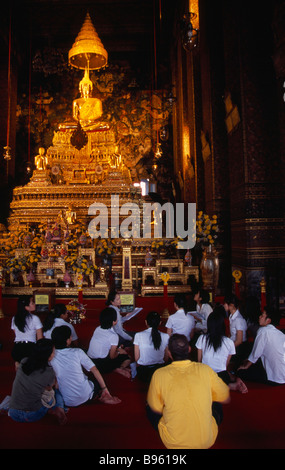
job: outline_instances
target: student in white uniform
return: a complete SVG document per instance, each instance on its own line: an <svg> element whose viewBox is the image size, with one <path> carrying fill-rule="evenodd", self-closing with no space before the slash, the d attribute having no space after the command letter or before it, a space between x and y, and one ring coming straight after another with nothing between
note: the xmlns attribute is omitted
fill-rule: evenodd
<svg viewBox="0 0 285 470"><path fill-rule="evenodd" d="M193 316L189 313L187 313L187 307L186 298L184 294L180 293L175 295L174 300L174 307L176 311L174 314L170 315L166 323L166 327L168 335L177 334L181 334L186 336L189 342L192 338L194 333L195 322Z"/></svg>
<svg viewBox="0 0 285 470"><path fill-rule="evenodd" d="M47 316L43 324L43 333L45 338L51 339L51 334L54 328L60 326L67 326L70 328L71 332L72 343L71 346L78 347L78 338L77 334L73 325L68 322L69 314L67 308L65 304L56 304L54 308Z"/></svg>
<svg viewBox="0 0 285 470"><path fill-rule="evenodd" d="M157 312L153 311L147 315L146 321L147 329L143 331L136 333L134 339L134 354L137 365L137 377L143 381L149 383L155 370L165 365L168 358L167 347L169 339L169 335L158 330L161 320L160 316Z"/></svg>
<svg viewBox="0 0 285 470"><path fill-rule="evenodd" d="M225 325L225 308L221 305L214 308L214 311L209 316L207 322L207 333L200 335L196 343L196 347L198 351L198 362L201 362L211 367L230 388L232 390L236 390L246 394L247 388L240 378L235 377L227 371L231 356L235 354L235 347L233 341L226 336Z"/></svg>
<svg viewBox="0 0 285 470"><path fill-rule="evenodd" d="M194 300L196 303L196 314L192 312L193 317L194 317L196 322L195 327L195 331L198 333L204 332L204 334L207 330L207 321L208 317L213 310L210 304L209 305L210 298L209 293L206 291L201 289L197 291L194 295Z"/></svg>
<svg viewBox="0 0 285 470"><path fill-rule="evenodd" d="M29 356L33 352L36 341L43 337L42 328L42 324L38 316L34 314L35 312L35 303L33 297L28 295L24 295L19 297L17 305L17 314L12 318L11 329L14 330L15 336L13 348L11 354L15 362L15 368L17 369L22 359Z"/></svg>
<svg viewBox="0 0 285 470"><path fill-rule="evenodd" d="M100 314L100 325L95 330L90 341L87 354L93 361L101 374L113 371L120 373L120 374L130 378L131 374L130 367L130 359L126 351L122 347L118 347L118 343L119 339L118 335L114 330L114 326L117 322L117 317L116 312L113 308L107 307Z"/></svg>
<svg viewBox="0 0 285 470"><path fill-rule="evenodd" d="M52 340L56 349L54 357L50 363L55 373L60 391L63 397L65 405L69 407L73 407L78 406L90 400L97 398L102 402L106 404L116 404L122 401L116 397L112 397L101 374L92 361L81 348L70 348L71 340L71 334L69 326L61 326L55 328L52 333ZM84 373L83 369L93 375L92 381L88 379L88 376Z"/></svg>
<svg viewBox="0 0 285 470"><path fill-rule="evenodd" d="M244 380L272 384L285 384L285 336L283 332L277 329L274 325L278 324L276 312L268 307L264 307L263 311L259 318L259 323L260 327L258 330L251 353L246 361L239 368L237 374Z"/></svg>
<svg viewBox="0 0 285 470"><path fill-rule="evenodd" d="M241 314L239 310L239 301L236 295L232 294L224 299L224 307L229 316L230 337L233 341L235 345L236 351L236 355L232 357L232 362L237 366L239 366L243 360L247 357L250 345L247 341L247 330L248 326L246 320Z"/></svg>
<svg viewBox="0 0 285 470"><path fill-rule="evenodd" d="M116 310L117 316L117 322L114 327L114 331L119 335L119 341L118 345L129 346L133 346L133 338L135 333L130 332L126 332L123 327L123 323L129 319L130 313L125 315L123 318L120 313L121 300L120 295L116 290L110 291L106 302L107 306L111 307Z"/></svg>

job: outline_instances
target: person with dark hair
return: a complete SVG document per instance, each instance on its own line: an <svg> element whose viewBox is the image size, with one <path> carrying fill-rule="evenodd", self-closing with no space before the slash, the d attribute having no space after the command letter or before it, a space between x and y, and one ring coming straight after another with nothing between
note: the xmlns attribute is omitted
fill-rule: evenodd
<svg viewBox="0 0 285 470"><path fill-rule="evenodd" d="M134 338L134 354L137 365L137 377L144 382L149 382L155 370L165 365L165 361L168 359L167 350L169 335L160 331L159 328L161 321L160 315L156 311L151 311L146 318L146 323L147 329L136 334Z"/></svg>
<svg viewBox="0 0 285 470"><path fill-rule="evenodd" d="M272 384L285 384L285 337L284 333L276 328L279 322L278 316L275 310L267 306L265 306L259 318L259 323L260 327L255 338L252 350L248 358L238 369L237 373L243 380L257 382Z"/></svg>
<svg viewBox="0 0 285 470"><path fill-rule="evenodd" d="M122 317L120 312L121 302L120 294L115 290L111 290L108 295L106 303L107 306L112 308L116 311L117 317L117 322L114 326L114 330L119 336L119 340L118 345L122 345L126 347L133 345L133 339L135 332L126 332L123 327L123 323L127 321L133 312L128 313Z"/></svg>
<svg viewBox="0 0 285 470"><path fill-rule="evenodd" d="M43 336L49 339L51 338L51 334L54 328L60 326L64 325L69 327L71 331L72 342L71 346L78 347L78 338L77 334L73 325L68 322L69 314L66 305L62 303L57 303L51 311L47 316L43 324Z"/></svg>
<svg viewBox="0 0 285 470"><path fill-rule="evenodd" d="M200 289L194 293L194 300L196 303L196 313L191 312L196 322L195 326L195 330L197 333L206 332L207 330L207 321L208 317L213 310L210 304L210 295L206 290Z"/></svg>
<svg viewBox="0 0 285 470"><path fill-rule="evenodd" d="M214 443L217 437L219 425L222 419L222 403L228 403L230 399L229 388L210 367L205 364L189 361L190 348L188 340L184 335L175 334L170 337L168 347L171 363L155 371L151 380L147 396L147 415L153 425L158 431L165 447L169 449L203 449L210 448Z"/></svg>
<svg viewBox="0 0 285 470"><path fill-rule="evenodd" d="M113 397L108 390L103 378L98 370L92 361L82 349L78 348L70 348L71 341L71 332L69 326L61 326L55 328L52 332L52 340L56 348L54 357L51 361L51 365L54 369L60 391L66 405L71 407L78 406L94 398L98 398L102 403L109 404L116 404L122 402L117 397ZM83 368L87 373L91 373L92 382L84 372Z"/></svg>
<svg viewBox="0 0 285 470"><path fill-rule="evenodd" d="M167 332L170 336L173 334L182 334L186 336L189 342L193 336L195 323L193 316L189 313L187 313L187 306L186 297L183 293L179 293L174 295L174 307L176 311L174 314L170 315L166 323Z"/></svg>
<svg viewBox="0 0 285 470"><path fill-rule="evenodd" d="M11 329L14 330L15 336L14 344L11 355L15 362L16 370L23 358L28 357L32 352L35 344L37 340L43 338L42 328L42 324L38 316L34 314L35 310L35 303L32 296L24 295L19 297L17 305L17 312L13 318L12 317Z"/></svg>
<svg viewBox="0 0 285 470"><path fill-rule="evenodd" d="M261 313L260 301L257 297L253 296L248 296L245 300L244 310L243 311L243 315L247 323L247 334L251 334L253 338L255 338L257 333L257 331L259 328L259 317Z"/></svg>
<svg viewBox="0 0 285 470"><path fill-rule="evenodd" d="M248 392L247 388L240 378L236 377L227 371L231 356L235 354L235 347L233 341L226 336L225 319L225 311L223 306L221 305L215 307L213 311L209 316L207 322L207 333L199 336L196 345L198 352L198 362L201 362L210 366L229 387L231 390L235 390L244 393Z"/></svg>
<svg viewBox="0 0 285 470"><path fill-rule="evenodd" d="M239 300L236 295L232 294L233 295L226 296L224 300L224 307L229 316L230 337L233 341L236 349L236 354L232 356L232 362L235 367L239 366L242 361L247 357L248 350L247 333L247 323L242 315L239 310Z"/></svg>
<svg viewBox="0 0 285 470"><path fill-rule="evenodd" d="M107 307L100 312L100 325L95 330L90 341L87 354L95 364L101 374L114 371L129 378L131 377L130 364L130 358L122 346L118 347L118 343L119 339L118 335L113 328L117 321L117 316L116 312L113 308Z"/></svg>
<svg viewBox="0 0 285 470"><path fill-rule="evenodd" d="M33 352L28 358L24 358L19 365L13 385L8 414L14 421L23 422L34 422L39 420L49 413L53 414L57 417L59 424L65 424L66 418L63 399L59 391L53 388L56 382L55 374L49 363L52 359L54 355L54 347L52 341L48 339L42 338L35 343Z"/></svg>

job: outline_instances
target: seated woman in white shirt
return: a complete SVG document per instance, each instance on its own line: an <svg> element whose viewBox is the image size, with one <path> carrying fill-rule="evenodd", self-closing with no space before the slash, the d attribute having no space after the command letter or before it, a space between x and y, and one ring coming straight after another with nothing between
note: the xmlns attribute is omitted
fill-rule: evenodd
<svg viewBox="0 0 285 470"><path fill-rule="evenodd" d="M229 387L232 390L236 390L246 394L247 388L241 379L231 374L227 371L231 356L235 354L235 347L233 342L230 338L226 337L225 328L225 311L222 305L215 307L214 311L209 316L207 322L207 333L200 335L196 343L196 347L198 351L198 362L201 362L211 367Z"/></svg>
<svg viewBox="0 0 285 470"><path fill-rule="evenodd" d="M73 325L68 322L69 314L67 308L65 304L56 304L54 308L47 316L43 324L43 334L46 339L51 339L51 334L54 328L61 326L67 326L70 328L72 341L71 346L78 347L78 338L77 334Z"/></svg>
<svg viewBox="0 0 285 470"><path fill-rule="evenodd" d="M120 295L116 290L111 290L108 295L106 303L108 307L112 307L116 312L117 318L116 317L117 322L114 326L114 331L118 334L119 338L118 345L123 345L124 347L128 347L133 345L133 338L135 333L131 332L126 332L123 327L123 323L128 320L132 312L128 313L123 318L120 313L121 301Z"/></svg>
<svg viewBox="0 0 285 470"><path fill-rule="evenodd" d="M101 374L93 362L81 348L70 348L71 338L70 330L68 326L61 326L55 328L52 333L52 340L56 350L53 358L50 363L56 375L58 386L66 406L71 407L78 406L89 401L98 398L103 404L119 404L121 400L111 395Z"/></svg>
<svg viewBox="0 0 285 470"><path fill-rule="evenodd" d="M189 342L192 338L194 333L195 322L193 316L189 313L187 313L187 307L186 296L181 293L175 295L174 300L174 307L176 311L174 314L170 315L166 323L167 334L171 335L175 333L185 335Z"/></svg>
<svg viewBox="0 0 285 470"><path fill-rule="evenodd" d="M17 314L12 318L11 329L14 330L15 336L14 344L11 355L15 362L16 369L18 368L22 359L29 356L33 351L36 341L43 337L42 328L42 324L38 316L34 314L35 310L35 303L32 296L24 295L19 297L17 305Z"/></svg>
<svg viewBox="0 0 285 470"><path fill-rule="evenodd" d="M116 311L113 308L107 307L100 314L100 325L95 330L89 344L87 355L91 358L98 369L102 374L114 371L129 378L131 377L130 363L130 359L127 353L122 346L118 347L118 343L119 339L118 335L113 328L117 321Z"/></svg>
<svg viewBox="0 0 285 470"><path fill-rule="evenodd" d="M248 355L251 348L251 344L247 340L247 330L248 326L246 320L242 315L239 310L239 300L236 295L233 294L225 298L224 303L224 307L229 316L230 337L233 341L235 345L236 350L236 354L232 358L232 362L237 368L241 363Z"/></svg>
<svg viewBox="0 0 285 470"><path fill-rule="evenodd" d="M160 315L156 312L152 311L147 316L146 321L147 329L143 331L136 333L134 339L134 354L137 365L137 377L143 381L149 383L155 370L165 365L168 358L167 347L169 339L169 335L158 330L161 320Z"/></svg>
<svg viewBox="0 0 285 470"><path fill-rule="evenodd" d="M208 317L213 310L210 304L209 305L210 298L209 293L203 289L199 289L194 295L194 300L196 303L196 310L197 314L195 315L196 314L192 312L192 314L196 322L195 327L195 331L198 333L204 332L204 334L207 330L207 321Z"/></svg>

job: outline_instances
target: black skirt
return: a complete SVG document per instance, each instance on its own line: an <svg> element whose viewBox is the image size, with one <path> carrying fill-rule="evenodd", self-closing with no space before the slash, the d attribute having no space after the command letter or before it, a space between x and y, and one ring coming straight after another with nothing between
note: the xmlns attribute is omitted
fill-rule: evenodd
<svg viewBox="0 0 285 470"><path fill-rule="evenodd" d="M119 354L116 358L112 359L108 356L104 358L92 358L92 360L97 368L100 372L101 373L106 373L111 372L116 369L120 367L123 362L129 359L129 356L125 354Z"/></svg>
<svg viewBox="0 0 285 470"><path fill-rule="evenodd" d="M31 355L33 351L35 346L35 342L29 342L23 341L21 342L14 342L14 345L11 353L12 357L15 362L21 362L22 359Z"/></svg>

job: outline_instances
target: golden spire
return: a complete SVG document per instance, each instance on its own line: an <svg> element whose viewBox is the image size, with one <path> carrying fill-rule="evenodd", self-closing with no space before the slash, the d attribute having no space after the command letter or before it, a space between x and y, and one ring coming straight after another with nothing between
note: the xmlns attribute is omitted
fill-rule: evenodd
<svg viewBox="0 0 285 470"><path fill-rule="evenodd" d="M84 23L68 55L69 63L73 67L85 70L85 69L90 70L99 69L107 65L108 59L108 54L103 45L92 23L89 13L87 13Z"/></svg>

